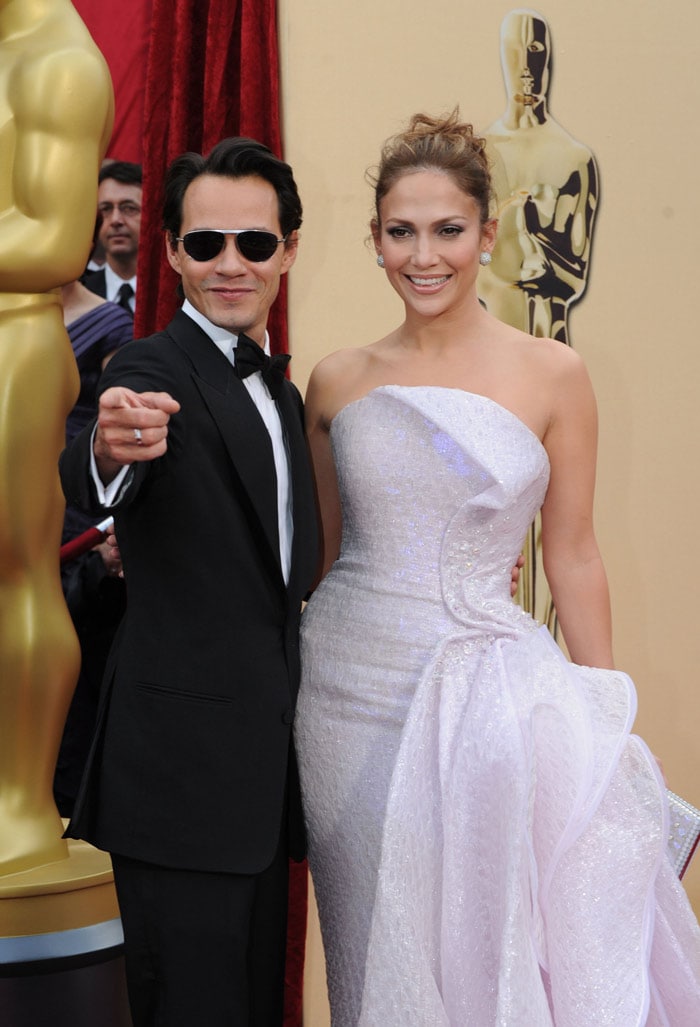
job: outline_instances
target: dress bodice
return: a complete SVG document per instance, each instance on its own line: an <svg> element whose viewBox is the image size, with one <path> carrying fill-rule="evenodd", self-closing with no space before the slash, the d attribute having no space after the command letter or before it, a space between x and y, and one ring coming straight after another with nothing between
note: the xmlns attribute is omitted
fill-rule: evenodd
<svg viewBox="0 0 700 1027"><path fill-rule="evenodd" d="M375 589L387 588L444 602L459 621L477 619L483 626L484 612L499 616L499 607L504 603L511 617L510 572L520 551L529 526L543 500L550 475L547 453L534 433L510 411L484 396L444 387L383 386L343 408L331 423L331 435L343 510L343 543L334 574L365 567Z"/></svg>

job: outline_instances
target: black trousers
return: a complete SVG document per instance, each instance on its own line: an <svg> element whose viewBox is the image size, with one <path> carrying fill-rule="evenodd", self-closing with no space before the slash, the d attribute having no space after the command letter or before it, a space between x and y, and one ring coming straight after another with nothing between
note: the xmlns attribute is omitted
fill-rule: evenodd
<svg viewBox="0 0 700 1027"><path fill-rule="evenodd" d="M258 876L169 869L112 854L115 882L124 931L127 984L134 1027L278 1027L282 1024L288 893L288 862L286 840L280 846L272 865Z"/></svg>

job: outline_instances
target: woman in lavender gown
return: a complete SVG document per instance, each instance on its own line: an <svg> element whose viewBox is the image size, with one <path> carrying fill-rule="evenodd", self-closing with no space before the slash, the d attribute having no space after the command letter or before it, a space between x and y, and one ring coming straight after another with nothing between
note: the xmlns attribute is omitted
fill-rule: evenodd
<svg viewBox="0 0 700 1027"><path fill-rule="evenodd" d="M574 350L553 340L530 337L494 319L477 301L477 277L497 241L484 143L455 114L440 120L417 114L406 131L386 143L377 174L373 237L379 264L406 307L403 323L378 343L332 354L314 370L307 395L307 418L323 520L326 575L307 606L302 627L303 678L296 725L310 852L325 947L334 1027L642 1027L690 1027L700 1016L700 930L666 853L668 814L663 779L645 744L631 732L637 698L630 678L614 669L608 591L592 521L597 431L595 398L584 365ZM550 636L510 598L510 573L535 512L541 508L545 567L571 663Z"/></svg>

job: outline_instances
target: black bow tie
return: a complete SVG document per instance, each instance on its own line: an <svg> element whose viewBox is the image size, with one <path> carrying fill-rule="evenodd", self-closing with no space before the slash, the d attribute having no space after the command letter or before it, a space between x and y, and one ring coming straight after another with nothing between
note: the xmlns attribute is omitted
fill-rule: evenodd
<svg viewBox="0 0 700 1027"><path fill-rule="evenodd" d="M237 345L235 349L235 372L241 380L260 370L263 379L273 399L279 396L288 363L291 358L289 354L279 354L269 357L257 343L242 333L238 335Z"/></svg>

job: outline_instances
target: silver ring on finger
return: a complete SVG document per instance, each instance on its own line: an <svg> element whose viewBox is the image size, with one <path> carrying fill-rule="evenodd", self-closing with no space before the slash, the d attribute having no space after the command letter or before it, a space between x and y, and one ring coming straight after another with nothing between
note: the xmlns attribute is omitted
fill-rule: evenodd
<svg viewBox="0 0 700 1027"><path fill-rule="evenodd" d="M140 429L136 427L133 430L134 438L137 445L143 445L142 433Z"/></svg>

